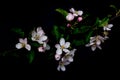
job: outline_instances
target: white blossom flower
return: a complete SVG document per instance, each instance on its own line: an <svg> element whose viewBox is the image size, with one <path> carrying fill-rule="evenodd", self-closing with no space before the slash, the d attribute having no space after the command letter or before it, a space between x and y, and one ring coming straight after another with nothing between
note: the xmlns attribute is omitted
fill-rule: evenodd
<svg viewBox="0 0 120 80"><path fill-rule="evenodd" d="M18 49L25 48L29 51L31 50L31 46L28 44L27 43L27 38L24 39L20 38L19 41L20 42L16 44L16 48Z"/></svg>
<svg viewBox="0 0 120 80"><path fill-rule="evenodd" d="M78 16L82 16L83 12L83 11L80 10L76 11L73 7L72 9L71 7L70 12L74 14L73 15L77 17Z"/></svg>
<svg viewBox="0 0 120 80"><path fill-rule="evenodd" d="M56 54L60 54L61 56L62 52L63 51L66 53L70 51L66 48L69 48L70 46L70 42L65 42L65 39L63 38L61 38L59 43L61 44L56 44L55 47L57 48L56 53Z"/></svg>
<svg viewBox="0 0 120 80"><path fill-rule="evenodd" d="M66 20L68 21L72 21L74 19L74 15L72 13L68 13L67 17L66 15Z"/></svg>
<svg viewBox="0 0 120 80"><path fill-rule="evenodd" d="M57 69L58 71L62 70L60 71L66 71L66 70L65 66L69 64L70 64L70 62L66 62L60 61L58 66Z"/></svg>
<svg viewBox="0 0 120 80"><path fill-rule="evenodd" d="M65 62L73 62L73 60L74 54L77 49L74 49L72 50L68 53L64 55L66 56L63 56L62 61Z"/></svg>
<svg viewBox="0 0 120 80"><path fill-rule="evenodd" d="M89 43L84 46L88 47L91 46L92 51L95 51L96 48L102 49L100 45L102 41L103 43L105 39L105 38L99 35L98 35L94 37L90 37L90 43Z"/></svg>
<svg viewBox="0 0 120 80"><path fill-rule="evenodd" d="M106 31L110 31L113 26L113 24L109 24L103 27L104 32L106 29Z"/></svg>
<svg viewBox="0 0 120 80"><path fill-rule="evenodd" d="M43 44L43 42L47 40L47 37L44 32L42 28L40 26L39 28L38 26L37 31L32 31L32 38L30 38L34 41L37 41L38 43Z"/></svg>

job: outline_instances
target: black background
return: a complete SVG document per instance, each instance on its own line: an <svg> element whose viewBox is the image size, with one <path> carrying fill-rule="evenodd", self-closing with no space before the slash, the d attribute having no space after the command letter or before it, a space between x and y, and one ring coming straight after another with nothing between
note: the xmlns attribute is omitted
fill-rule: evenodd
<svg viewBox="0 0 120 80"><path fill-rule="evenodd" d="M98 16L103 17L110 12L111 13L112 13L109 7L110 4L113 4L120 8L120 1L114 0L98 0L94 1L88 0L55 0L57 1L50 0L46 0L42 1L37 2L30 1L26 2L19 1L17 2L1 2L0 13L0 52L7 51L15 48L15 45L18 41L18 35L12 32L11 33L11 28L16 27L22 28L26 33L30 33L28 32L34 27L42 26L45 32L49 34L52 27L54 23L59 22L60 17L56 15L55 9L58 8L62 8L67 10L72 7L76 8L77 9L82 9L83 11L92 13L94 16ZM67 68L66 72L58 72L56 69L58 64L55 60L51 60L47 59L46 55L40 54L37 55L34 60L32 65L36 65L35 71L37 71L44 74L45 75L50 79L52 77L56 77L56 80L60 78L63 79L66 77L73 77L74 75L74 78L79 77L84 77L81 75L87 74L89 75L93 73L97 75L96 73L101 72L102 74L100 75L113 71L115 71L119 64L119 53L120 53L119 49L120 41L119 37L120 31L120 18L118 18L110 22L114 24L114 26L111 31L110 34L110 39L109 39L103 44L102 45L103 50L98 50L98 49L94 52L91 51L90 48L80 47L77 51L74 59L75 59L73 63L66 67ZM0 63L1 65L5 64L9 64L9 65L13 64L22 65L28 64L26 59L22 57L18 58L11 56L8 56L4 57L0 57Z"/></svg>

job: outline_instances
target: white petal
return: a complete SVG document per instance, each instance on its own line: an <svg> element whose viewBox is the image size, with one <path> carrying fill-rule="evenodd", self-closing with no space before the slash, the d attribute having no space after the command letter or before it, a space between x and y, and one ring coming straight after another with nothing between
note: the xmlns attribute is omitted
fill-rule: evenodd
<svg viewBox="0 0 120 80"><path fill-rule="evenodd" d="M67 16L66 17L67 22L68 21L72 21L74 19L74 15L70 13L69 12Z"/></svg>
<svg viewBox="0 0 120 80"><path fill-rule="evenodd" d="M75 11L73 7L72 9L71 7L70 12L75 13Z"/></svg>
<svg viewBox="0 0 120 80"><path fill-rule="evenodd" d="M62 65L61 68L62 71L65 71L66 69L64 65Z"/></svg>
<svg viewBox="0 0 120 80"><path fill-rule="evenodd" d="M73 57L69 57L68 60L69 62L73 62Z"/></svg>
<svg viewBox="0 0 120 80"><path fill-rule="evenodd" d="M65 45L65 39L63 38L60 39L60 44L61 46Z"/></svg>
<svg viewBox="0 0 120 80"><path fill-rule="evenodd" d="M31 46L28 44L24 46L26 47L25 48L29 51L31 50Z"/></svg>
<svg viewBox="0 0 120 80"><path fill-rule="evenodd" d="M109 24L108 27L109 28L113 27L113 24Z"/></svg>
<svg viewBox="0 0 120 80"><path fill-rule="evenodd" d="M61 55L55 54L55 58L58 62L59 59L60 61Z"/></svg>
<svg viewBox="0 0 120 80"><path fill-rule="evenodd" d="M46 50L50 50L50 46L47 44L45 48Z"/></svg>
<svg viewBox="0 0 120 80"><path fill-rule="evenodd" d="M72 15L76 17L79 15L75 13Z"/></svg>
<svg viewBox="0 0 120 80"><path fill-rule="evenodd" d="M62 49L58 48L56 51L56 54L61 55L62 53Z"/></svg>
<svg viewBox="0 0 120 80"><path fill-rule="evenodd" d="M58 44L55 45L56 48L60 48L60 45Z"/></svg>
<svg viewBox="0 0 120 80"><path fill-rule="evenodd" d="M63 49L63 50L65 53L69 53L71 51L67 49Z"/></svg>
<svg viewBox="0 0 120 80"><path fill-rule="evenodd" d="M101 41L99 40L97 40L96 44L99 45L101 44Z"/></svg>
<svg viewBox="0 0 120 80"><path fill-rule="evenodd" d="M20 38L19 41L20 43L24 43L24 39Z"/></svg>
<svg viewBox="0 0 120 80"><path fill-rule="evenodd" d="M91 46L92 51L95 51L96 47L95 45L93 46Z"/></svg>
<svg viewBox="0 0 120 80"><path fill-rule="evenodd" d="M38 27L37 29L37 33L38 32L42 30L42 27Z"/></svg>
<svg viewBox="0 0 120 80"><path fill-rule="evenodd" d="M69 65L71 63L67 61L63 63L65 64L63 65Z"/></svg>
<svg viewBox="0 0 120 80"><path fill-rule="evenodd" d="M97 47L101 50L102 49L101 46L98 45Z"/></svg>
<svg viewBox="0 0 120 80"><path fill-rule="evenodd" d="M65 48L69 48L70 46L70 42L66 42L64 46Z"/></svg>
<svg viewBox="0 0 120 80"><path fill-rule="evenodd" d="M60 71L60 65L58 65L57 70Z"/></svg>
<svg viewBox="0 0 120 80"><path fill-rule="evenodd" d="M75 52L76 52L77 49L74 49L70 51L71 56L73 57Z"/></svg>
<svg viewBox="0 0 120 80"><path fill-rule="evenodd" d="M21 43L17 43L16 46L17 49L21 49L23 46Z"/></svg>
<svg viewBox="0 0 120 80"><path fill-rule="evenodd" d="M83 13L83 11L77 11L77 12L80 17Z"/></svg>
<svg viewBox="0 0 120 80"><path fill-rule="evenodd" d="M32 37L35 37L37 33L34 31L32 31Z"/></svg>
<svg viewBox="0 0 120 80"><path fill-rule="evenodd" d="M89 43L84 46L88 47L90 46L90 45Z"/></svg>
<svg viewBox="0 0 120 80"><path fill-rule="evenodd" d="M47 40L47 36L42 36L39 38L43 41Z"/></svg>

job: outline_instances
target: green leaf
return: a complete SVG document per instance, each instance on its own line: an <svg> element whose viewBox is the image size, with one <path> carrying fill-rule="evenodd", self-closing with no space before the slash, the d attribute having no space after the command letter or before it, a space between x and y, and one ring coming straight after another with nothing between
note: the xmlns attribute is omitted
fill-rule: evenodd
<svg viewBox="0 0 120 80"><path fill-rule="evenodd" d="M73 40L73 44L76 46L84 45L84 43L85 45L84 40Z"/></svg>
<svg viewBox="0 0 120 80"><path fill-rule="evenodd" d="M90 27L91 26L83 26L85 25L81 26L79 31L80 33L84 33L88 31Z"/></svg>
<svg viewBox="0 0 120 80"><path fill-rule="evenodd" d="M81 32L80 31L79 28L75 28L73 31L73 34L77 34Z"/></svg>
<svg viewBox="0 0 120 80"><path fill-rule="evenodd" d="M59 31L58 26L55 25L53 28L53 29L52 33L55 37L57 41L60 37L61 36Z"/></svg>
<svg viewBox="0 0 120 80"><path fill-rule="evenodd" d="M100 24L100 20L97 16L94 26L98 26Z"/></svg>
<svg viewBox="0 0 120 80"><path fill-rule="evenodd" d="M60 8L56 9L56 11L60 13L65 17L67 16L68 12L67 11Z"/></svg>
<svg viewBox="0 0 120 80"><path fill-rule="evenodd" d="M22 29L18 28L13 28L10 30L18 34L22 37L24 37L24 31L23 33Z"/></svg>
<svg viewBox="0 0 120 80"><path fill-rule="evenodd" d="M31 45L35 47L39 47L41 45L37 42L32 42Z"/></svg>
<svg viewBox="0 0 120 80"><path fill-rule="evenodd" d="M99 27L103 27L107 25L109 20L109 19L110 18L106 17L102 19L99 24Z"/></svg>
<svg viewBox="0 0 120 80"><path fill-rule="evenodd" d="M34 51L30 51L30 52L27 56L27 57L29 60L30 65L33 61L35 56L35 55Z"/></svg>
<svg viewBox="0 0 120 80"><path fill-rule="evenodd" d="M86 37L86 43L88 43L90 39L90 38L92 35L93 31L90 31Z"/></svg>

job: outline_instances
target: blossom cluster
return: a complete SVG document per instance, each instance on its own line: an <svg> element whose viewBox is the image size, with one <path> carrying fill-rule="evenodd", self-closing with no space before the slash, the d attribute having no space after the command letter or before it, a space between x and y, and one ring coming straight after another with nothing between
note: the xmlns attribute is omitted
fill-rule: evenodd
<svg viewBox="0 0 120 80"><path fill-rule="evenodd" d="M55 37L55 38L54 42L57 44L49 45L49 38L46 34L42 28L43 27L37 27L36 29L32 30L31 35L30 33L30 38L24 37L26 38L19 38L19 42L14 46L18 49L20 49L25 48L26 50L31 51L32 49L33 48L31 43L34 42L36 42L38 44L37 48L38 52L46 52L46 50L52 50L53 52L54 58L58 63L57 70L60 71L66 71L66 66L73 62L74 60L76 50L78 50L77 47L83 45L86 47L91 47L91 50L94 51L98 48L99 49L101 50L102 49L101 44L105 42L105 40L109 39L109 35L108 35L111 30L111 29L113 26L113 24L109 24L109 20L111 20L107 17L106 17L102 19L97 18L94 25L86 25L86 22L84 25L85 20L87 20L84 16L83 11L81 10L76 10L73 8L72 8L68 10L70 11L66 11L62 9L58 9L55 11L57 11L65 16L66 17L64 17L66 21L65 26L60 27L55 25L53 29L53 33ZM86 34L88 35L84 35L84 39L79 38L77 39L73 38L77 35L77 36L81 34ZM82 23L84 24L81 24ZM98 31L99 30L101 31ZM97 34L94 34L95 33Z"/></svg>

